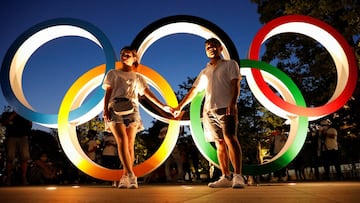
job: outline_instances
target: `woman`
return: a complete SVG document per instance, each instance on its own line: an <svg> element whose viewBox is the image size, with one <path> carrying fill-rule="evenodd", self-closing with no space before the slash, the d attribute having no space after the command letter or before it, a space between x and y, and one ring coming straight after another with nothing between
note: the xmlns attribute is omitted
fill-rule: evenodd
<svg viewBox="0 0 360 203"><path fill-rule="evenodd" d="M163 104L151 91L145 80L141 75L136 73L136 70L139 63L136 50L130 47L124 47L120 53L121 66L109 71L106 75L104 80L103 87L106 90L104 100L104 109L103 116L116 140L118 148L118 152L121 163L122 163L124 172L119 183L118 188L129 188L134 189L138 188L137 178L134 173L133 169L134 157L134 147L135 137L137 133L142 127L141 118L139 112L138 95L144 95L152 102L166 111L171 112L171 108ZM131 101L133 110L130 114L121 115L114 110L115 109L116 101L126 101L127 99Z"/></svg>

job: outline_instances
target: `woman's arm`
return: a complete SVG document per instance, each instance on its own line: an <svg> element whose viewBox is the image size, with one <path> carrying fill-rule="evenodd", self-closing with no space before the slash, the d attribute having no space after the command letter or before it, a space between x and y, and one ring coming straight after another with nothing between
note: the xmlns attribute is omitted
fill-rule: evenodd
<svg viewBox="0 0 360 203"><path fill-rule="evenodd" d="M112 93L112 89L111 87L107 87L105 91L104 101L104 105L103 116L106 121L109 121L110 119L110 117L108 107L110 98Z"/></svg>
<svg viewBox="0 0 360 203"><path fill-rule="evenodd" d="M144 94L149 100L160 108L164 110L169 113L172 113L173 112L171 107L169 107L169 106L162 103L149 88L147 88L144 90Z"/></svg>

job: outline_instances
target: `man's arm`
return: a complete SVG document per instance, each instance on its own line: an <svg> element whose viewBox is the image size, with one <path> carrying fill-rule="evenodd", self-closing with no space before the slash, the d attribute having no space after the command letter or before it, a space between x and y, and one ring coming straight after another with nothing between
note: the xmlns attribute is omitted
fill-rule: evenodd
<svg viewBox="0 0 360 203"><path fill-rule="evenodd" d="M193 86L188 92L176 108L174 108L174 117L178 117L180 115L181 111L184 107L185 106L196 96L197 92L196 87Z"/></svg>
<svg viewBox="0 0 360 203"><path fill-rule="evenodd" d="M228 115L237 115L237 100L240 94L240 78L236 78L238 79L232 79L231 82L231 100L228 106L226 113Z"/></svg>

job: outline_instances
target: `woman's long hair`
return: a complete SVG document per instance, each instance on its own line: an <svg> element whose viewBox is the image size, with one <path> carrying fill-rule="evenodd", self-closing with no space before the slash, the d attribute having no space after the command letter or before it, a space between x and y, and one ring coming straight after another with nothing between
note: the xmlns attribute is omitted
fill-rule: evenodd
<svg viewBox="0 0 360 203"><path fill-rule="evenodd" d="M136 60L133 64L134 67L137 68L139 64L138 59L139 59L138 57L137 50L134 48L130 46L126 46L122 48L120 52L120 56L124 53L122 52L129 51L130 51L136 59Z"/></svg>

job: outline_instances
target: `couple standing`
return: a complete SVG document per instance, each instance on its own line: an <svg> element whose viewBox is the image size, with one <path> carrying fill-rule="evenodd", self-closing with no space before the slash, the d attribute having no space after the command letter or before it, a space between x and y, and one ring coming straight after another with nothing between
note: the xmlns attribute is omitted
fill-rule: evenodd
<svg viewBox="0 0 360 203"><path fill-rule="evenodd" d="M121 68L111 70L106 74L103 85L105 90L104 105L104 118L115 138L118 146L118 152L120 160L124 168L123 173L117 188L130 188L134 189L138 188L137 178L134 173L133 169L134 157L134 145L136 133L142 128L141 119L139 112L138 95L143 95L159 107L172 114L175 118L181 116L181 111L195 96L200 91L205 89L206 93L205 100L203 117L205 126L210 132L217 149L217 154L222 175L219 180L208 184L208 186L213 188L224 187L243 188L245 185L242 175L242 154L240 145L237 136L237 101L240 91L240 83L241 77L238 64L233 60L225 60L221 58L221 53L223 48L219 40L211 38L205 41L205 51L209 59L208 63L198 76L192 87L176 108L172 108L164 104L152 93L143 77L136 73L136 69L138 65L138 60L136 50L130 47L124 47L120 53L120 59L123 63ZM111 106L113 99L126 98L130 100L134 109L130 114L122 115L117 114ZM230 173L230 161L234 169L234 174Z"/></svg>

